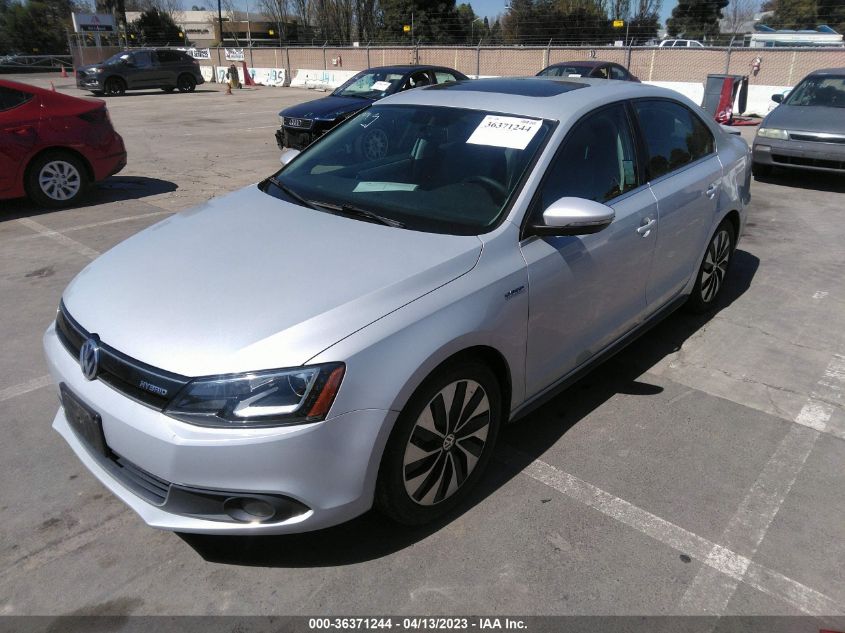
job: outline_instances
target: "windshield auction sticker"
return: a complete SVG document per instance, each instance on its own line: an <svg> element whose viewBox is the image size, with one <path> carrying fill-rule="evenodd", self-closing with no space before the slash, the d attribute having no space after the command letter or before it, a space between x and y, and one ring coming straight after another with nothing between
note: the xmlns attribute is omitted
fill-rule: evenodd
<svg viewBox="0 0 845 633"><path fill-rule="evenodd" d="M542 124L541 120L491 115L487 115L467 140L467 143L524 150L540 128Z"/></svg>
<svg viewBox="0 0 845 633"><path fill-rule="evenodd" d="M371 85L371 90L380 91L384 91L390 88L392 82L386 81L376 81Z"/></svg>

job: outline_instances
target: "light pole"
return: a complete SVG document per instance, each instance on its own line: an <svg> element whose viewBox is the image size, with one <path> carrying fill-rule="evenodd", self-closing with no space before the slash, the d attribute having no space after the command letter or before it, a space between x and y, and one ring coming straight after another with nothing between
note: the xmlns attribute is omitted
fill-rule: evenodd
<svg viewBox="0 0 845 633"><path fill-rule="evenodd" d="M471 42L473 46L475 45L474 38L474 26L475 22L482 21L482 18L478 17L477 17L471 21Z"/></svg>

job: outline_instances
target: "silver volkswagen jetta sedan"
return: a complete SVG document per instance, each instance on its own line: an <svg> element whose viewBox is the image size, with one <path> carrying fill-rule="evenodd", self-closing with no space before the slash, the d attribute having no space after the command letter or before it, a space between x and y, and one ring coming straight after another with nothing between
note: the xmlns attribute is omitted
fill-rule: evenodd
<svg viewBox="0 0 845 633"><path fill-rule="evenodd" d="M741 139L726 134L696 106L677 93L630 82L526 78L481 80L435 86L391 96L347 121L266 180L162 221L107 252L83 270L65 291L57 317L44 336L46 354L62 400L53 425L95 476L153 527L200 533L285 533L335 525L375 507L408 525L431 520L456 506L484 474L502 423L519 418L680 304L702 311L713 306L723 285L749 204L749 149Z"/></svg>

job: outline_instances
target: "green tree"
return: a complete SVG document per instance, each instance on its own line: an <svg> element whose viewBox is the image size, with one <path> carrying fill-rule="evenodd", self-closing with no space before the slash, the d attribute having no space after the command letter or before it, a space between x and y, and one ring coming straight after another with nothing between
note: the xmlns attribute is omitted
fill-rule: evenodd
<svg viewBox="0 0 845 633"><path fill-rule="evenodd" d="M845 32L845 2L834 0L771 0L766 5L770 10L774 10L774 14L768 22L771 27L783 29L812 29L822 24L827 24L841 33Z"/></svg>
<svg viewBox="0 0 845 633"><path fill-rule="evenodd" d="M68 51L66 32L71 23L70 17L76 6L69 0L31 0L25 4L17 0L0 0L0 51L46 54L62 54Z"/></svg>
<svg viewBox="0 0 845 633"><path fill-rule="evenodd" d="M722 17L722 11L728 4L730 0L679 0L678 4L673 10L671 16L667 21L667 29L669 36L674 37L682 36L689 39L706 40L711 40L719 36L719 21Z"/></svg>
<svg viewBox="0 0 845 633"><path fill-rule="evenodd" d="M155 8L150 8L143 12L138 18L128 25L127 30L131 35L135 35L134 40L145 46L180 45L185 43L185 37L180 35L180 29L168 13L162 12Z"/></svg>
<svg viewBox="0 0 845 633"><path fill-rule="evenodd" d="M410 45L412 34L415 41L426 43L465 43L464 31L458 15L455 0L381 0L380 4L382 13L383 27L378 35L380 40L390 42L404 41ZM406 33L402 27L413 24L413 33Z"/></svg>

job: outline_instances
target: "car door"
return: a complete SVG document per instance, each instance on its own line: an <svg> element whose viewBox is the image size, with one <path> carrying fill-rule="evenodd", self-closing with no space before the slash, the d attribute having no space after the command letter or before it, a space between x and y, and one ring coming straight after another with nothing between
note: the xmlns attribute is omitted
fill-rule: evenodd
<svg viewBox="0 0 845 633"><path fill-rule="evenodd" d="M160 79L160 85L167 87L177 86L177 79L180 69L181 56L179 52L167 50L156 50L154 54L157 61L158 67L157 75Z"/></svg>
<svg viewBox="0 0 845 633"><path fill-rule="evenodd" d="M715 139L706 124L690 109L681 103L668 99L634 100L633 106L641 131L647 157L646 170L652 191L657 200L659 228L653 266L647 290L647 299L654 308L661 306L680 292L696 270L715 215L722 173L722 167L715 150Z"/></svg>
<svg viewBox="0 0 845 633"><path fill-rule="evenodd" d="M527 265L529 280L529 318L527 338L526 393L535 394L585 362L635 325L646 311L646 284L655 242L656 201L641 174L629 112L622 102L591 112L574 126L561 145L533 199L528 222L539 222L543 211L555 200L567 196L592 199L614 208L615 218L606 229L591 235L551 237L530 236L522 240L521 249Z"/></svg>
<svg viewBox="0 0 845 633"><path fill-rule="evenodd" d="M40 119L39 101L33 94L7 87L0 86L0 193L18 185L23 169L37 144Z"/></svg>
<svg viewBox="0 0 845 633"><path fill-rule="evenodd" d="M162 79L159 75L161 71L152 51L141 50L133 52L131 56L132 64L129 68L127 79L128 88L148 88L157 87L162 84Z"/></svg>

